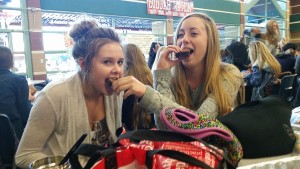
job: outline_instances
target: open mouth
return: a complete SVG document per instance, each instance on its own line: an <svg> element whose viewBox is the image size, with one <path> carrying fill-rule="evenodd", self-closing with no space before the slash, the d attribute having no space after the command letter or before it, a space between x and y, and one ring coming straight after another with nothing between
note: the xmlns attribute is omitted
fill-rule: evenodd
<svg viewBox="0 0 300 169"><path fill-rule="evenodd" d="M115 77L111 77L113 78L110 78L105 81L107 87L108 86L109 88L113 88L112 87L113 82L117 80L119 78Z"/></svg>
<svg viewBox="0 0 300 169"><path fill-rule="evenodd" d="M189 49L183 49L182 51L175 54L175 56L179 59L185 59L189 57L194 51L195 50Z"/></svg>

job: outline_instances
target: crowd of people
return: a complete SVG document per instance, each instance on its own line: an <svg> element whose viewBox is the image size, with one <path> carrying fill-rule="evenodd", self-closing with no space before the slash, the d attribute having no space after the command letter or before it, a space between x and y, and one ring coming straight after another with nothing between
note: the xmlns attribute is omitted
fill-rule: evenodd
<svg viewBox="0 0 300 169"><path fill-rule="evenodd" d="M139 46L132 44L123 45L117 33L113 29L100 27L95 21L85 20L75 24L69 34L74 42L72 54L74 59L80 68L77 73L69 77L54 81L47 85L39 94L32 108L29 99L29 88L25 78L15 75L8 70L13 67L12 53L7 47L0 47L0 98L5 97L12 100L0 99L0 112L6 112L13 124L20 142L15 157L16 165L21 168L27 168L35 160L54 155L65 155L83 132L89 134L85 142L103 146L117 142L116 130L122 126L127 130L133 130L157 128L163 130L167 128L160 119L160 113L164 107L179 107L189 109L197 113L213 118L226 115L239 105L245 102L245 82L253 88L251 92L251 100L259 100L266 96L264 92L264 86L279 83L275 75L285 71L300 74L300 56L296 58L298 47L288 42L280 51L278 44L280 37L280 32L276 21L270 20L266 26L266 32L262 33L258 27L245 31L245 35L253 37L253 41L248 46L242 42L234 41L221 53L218 31L214 20L205 14L201 13L193 13L181 19L175 33L174 44L164 45L154 41L150 46L148 64ZM187 50L191 53L185 58L177 58L173 55ZM234 53L238 49L240 56Z"/></svg>
<svg viewBox="0 0 300 169"><path fill-rule="evenodd" d="M221 49L221 61L233 64L240 69L245 80L246 94L246 101L255 100L260 100L265 97L272 94L276 94L280 85L280 79L286 74L294 74L296 73L299 78L299 63L300 57L298 52L300 48L294 43L289 43L285 38L281 36L280 30L276 21L274 20L268 20L265 28L265 32L262 32L260 28L256 28L246 29L240 41L234 41L224 49ZM293 92L294 94L298 88L298 85L295 81ZM245 40L247 37L249 42L246 44ZM294 102L296 102L296 95L294 95Z"/></svg>

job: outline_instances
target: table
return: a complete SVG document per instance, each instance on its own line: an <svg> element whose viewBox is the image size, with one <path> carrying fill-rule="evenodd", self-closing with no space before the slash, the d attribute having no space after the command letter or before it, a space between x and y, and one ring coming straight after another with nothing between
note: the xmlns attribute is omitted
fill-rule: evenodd
<svg viewBox="0 0 300 169"><path fill-rule="evenodd" d="M300 169L300 154L295 154L291 153L291 154L280 156L271 157L254 159L245 159L241 160L241 161L238 168L236 169Z"/></svg>

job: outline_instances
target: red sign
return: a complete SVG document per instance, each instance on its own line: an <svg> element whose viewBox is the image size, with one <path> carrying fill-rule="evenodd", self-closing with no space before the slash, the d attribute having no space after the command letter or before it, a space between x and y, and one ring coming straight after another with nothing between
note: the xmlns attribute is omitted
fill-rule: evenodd
<svg viewBox="0 0 300 169"><path fill-rule="evenodd" d="M192 13L194 8L193 4L193 0L147 0L147 4L148 14L160 15L173 16L177 16L182 17L190 13Z"/></svg>

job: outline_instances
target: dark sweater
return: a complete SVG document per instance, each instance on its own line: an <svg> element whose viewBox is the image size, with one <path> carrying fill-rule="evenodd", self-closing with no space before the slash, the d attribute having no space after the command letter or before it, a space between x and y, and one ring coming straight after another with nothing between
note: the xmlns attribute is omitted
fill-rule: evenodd
<svg viewBox="0 0 300 169"><path fill-rule="evenodd" d="M0 113L5 114L8 116L13 126L17 136L20 139L22 135L24 129L26 125L30 110L31 106L29 99L28 100L29 94L29 89L27 81L25 77L13 74L13 73L6 69L0 69Z"/></svg>
<svg viewBox="0 0 300 169"><path fill-rule="evenodd" d="M295 73L295 68L294 70L296 60L295 57L290 54L281 53L281 54L276 55L276 58L278 61L280 63L282 72L284 72L288 71L292 73L292 74Z"/></svg>
<svg viewBox="0 0 300 169"><path fill-rule="evenodd" d="M134 102L135 96L133 95L131 95L123 101L122 112L122 123L126 130L131 131L131 130L135 130L134 124L134 112L133 107L135 103ZM145 128L143 125L144 121L142 121L142 117L140 112L139 111L138 122L137 129L150 129L154 127L155 127L154 116L154 114L151 114L151 122L149 128Z"/></svg>

